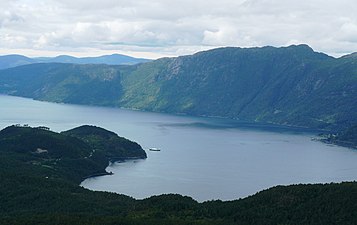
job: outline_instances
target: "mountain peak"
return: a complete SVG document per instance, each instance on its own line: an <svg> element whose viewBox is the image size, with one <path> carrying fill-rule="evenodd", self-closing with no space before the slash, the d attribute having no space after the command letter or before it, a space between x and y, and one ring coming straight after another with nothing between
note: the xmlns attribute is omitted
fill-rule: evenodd
<svg viewBox="0 0 357 225"><path fill-rule="evenodd" d="M308 50L314 51L313 50L309 45L305 44L294 44L286 47L289 48L296 48Z"/></svg>

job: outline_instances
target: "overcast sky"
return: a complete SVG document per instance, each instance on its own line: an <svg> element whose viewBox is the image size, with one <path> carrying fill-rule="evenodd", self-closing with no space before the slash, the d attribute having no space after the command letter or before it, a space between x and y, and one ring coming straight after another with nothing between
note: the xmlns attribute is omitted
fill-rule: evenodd
<svg viewBox="0 0 357 225"><path fill-rule="evenodd" d="M156 58L164 56L174 56L188 54L203 50L224 46L248 47L269 45L277 47L303 43L310 45L314 50L322 52L335 56L339 56L357 51L357 0L351 0L57 0L0 0L0 55L11 54L23 54L29 56L52 56L62 54L68 54L76 56L90 56L117 53L141 57Z"/></svg>

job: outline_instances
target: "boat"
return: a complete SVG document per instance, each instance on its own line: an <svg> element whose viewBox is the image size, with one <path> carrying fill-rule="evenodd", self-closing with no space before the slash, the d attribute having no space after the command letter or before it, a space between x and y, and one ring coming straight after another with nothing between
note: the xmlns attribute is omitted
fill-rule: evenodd
<svg viewBox="0 0 357 225"><path fill-rule="evenodd" d="M153 146L153 148L149 148L149 151L162 151L158 148L154 148Z"/></svg>

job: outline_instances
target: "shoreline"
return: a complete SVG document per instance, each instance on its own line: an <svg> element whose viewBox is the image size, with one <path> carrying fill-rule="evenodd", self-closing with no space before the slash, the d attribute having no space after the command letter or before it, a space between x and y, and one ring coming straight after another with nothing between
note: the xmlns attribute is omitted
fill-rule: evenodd
<svg viewBox="0 0 357 225"><path fill-rule="evenodd" d="M238 123L245 124L249 124L254 125L258 127L275 127L288 129L295 130L293 129L302 130L309 132L317 133L320 132L331 132L332 130L318 128L303 126L296 125L284 123L278 123L270 121L263 122L262 120L261 122L250 120L246 120L235 117L220 116L200 114L192 114L176 112L159 111L153 111L142 109L127 107L116 105L111 105L89 104L85 104L65 102L44 100L35 98L9 94L4 93L0 93L0 96L5 96L29 99L36 101L57 104L61 104L77 106L93 107L106 108L118 109L136 112L156 113L169 115L176 116L190 117L208 119L216 119L231 120Z"/></svg>
<svg viewBox="0 0 357 225"><path fill-rule="evenodd" d="M82 182L87 179L101 176L112 175L115 173L111 172L103 172L101 173L97 173L84 177L82 181L80 182Z"/></svg>
<svg viewBox="0 0 357 225"><path fill-rule="evenodd" d="M108 162L109 162L109 165L104 168L106 169L110 164L117 163L122 163L128 160L138 160L140 159L145 160L147 157L114 157L115 158L110 158ZM111 171L107 172L106 170L105 172L101 172L93 174L83 177L82 181L79 183L81 183L87 179L97 177L104 176L113 175L115 174Z"/></svg>

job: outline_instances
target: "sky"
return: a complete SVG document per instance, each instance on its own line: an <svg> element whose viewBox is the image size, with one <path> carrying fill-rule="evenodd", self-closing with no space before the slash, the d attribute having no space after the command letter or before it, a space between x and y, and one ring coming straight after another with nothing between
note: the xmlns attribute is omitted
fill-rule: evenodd
<svg viewBox="0 0 357 225"><path fill-rule="evenodd" d="M228 46L238 47L287 46L294 44L309 44L315 51L322 52L337 57L357 51L357 0L351 0L99 0L0 0L0 55L13 54L23 54L31 57L42 56L55 56L65 54L76 56L94 56L117 53L152 59L169 56L175 56L191 54L199 51Z"/></svg>

